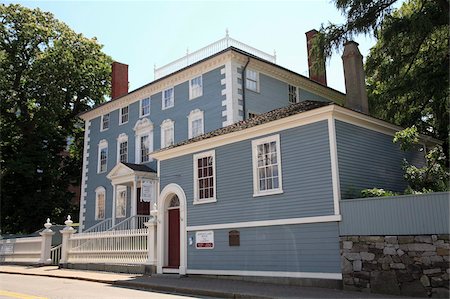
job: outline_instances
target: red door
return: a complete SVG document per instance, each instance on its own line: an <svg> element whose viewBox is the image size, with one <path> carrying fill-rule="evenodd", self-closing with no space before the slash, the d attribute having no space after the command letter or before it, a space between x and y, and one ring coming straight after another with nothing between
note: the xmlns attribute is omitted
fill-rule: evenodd
<svg viewBox="0 0 450 299"><path fill-rule="evenodd" d="M150 203L141 201L141 188L137 188L137 214L140 215L150 215Z"/></svg>
<svg viewBox="0 0 450 299"><path fill-rule="evenodd" d="M171 268L178 268L180 264L180 219L179 208L173 209L168 210L169 214L169 236L168 241L169 245L168 266Z"/></svg>

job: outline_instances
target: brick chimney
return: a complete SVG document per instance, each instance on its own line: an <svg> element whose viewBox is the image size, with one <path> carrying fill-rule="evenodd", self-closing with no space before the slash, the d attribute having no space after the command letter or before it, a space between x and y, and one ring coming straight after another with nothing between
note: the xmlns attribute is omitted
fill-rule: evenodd
<svg viewBox="0 0 450 299"><path fill-rule="evenodd" d="M314 29L304 33L306 34L307 44L308 60L309 74L309 78L321 84L326 86L327 84L326 74L325 61L323 58L322 61L318 61L316 65L317 67L313 70L313 66L319 58L315 57L311 54L312 42L315 36L318 32L318 31Z"/></svg>
<svg viewBox="0 0 450 299"><path fill-rule="evenodd" d="M111 98L114 99L124 95L128 93L128 65L117 62L113 62L112 65L112 79L111 83L112 85Z"/></svg>
<svg viewBox="0 0 450 299"><path fill-rule="evenodd" d="M345 107L368 114L369 113L368 104L368 100L365 81L365 75L362 56L358 48L358 43L353 41L349 41L344 44L344 51L342 56L344 72L346 91Z"/></svg>

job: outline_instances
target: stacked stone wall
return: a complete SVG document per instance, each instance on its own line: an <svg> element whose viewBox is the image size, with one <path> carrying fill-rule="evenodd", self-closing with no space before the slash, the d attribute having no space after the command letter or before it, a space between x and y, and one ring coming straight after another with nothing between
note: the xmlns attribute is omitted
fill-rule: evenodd
<svg viewBox="0 0 450 299"><path fill-rule="evenodd" d="M376 293L422 297L449 298L449 277L450 273L449 254L450 247L449 235L417 235L415 236L344 236L340 238L342 268L344 289Z"/></svg>

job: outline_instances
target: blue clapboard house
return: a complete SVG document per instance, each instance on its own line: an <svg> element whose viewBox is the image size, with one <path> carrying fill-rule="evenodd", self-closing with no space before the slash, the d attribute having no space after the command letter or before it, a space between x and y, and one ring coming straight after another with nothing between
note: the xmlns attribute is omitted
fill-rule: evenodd
<svg viewBox="0 0 450 299"><path fill-rule="evenodd" d="M354 41L347 44L343 56L347 93L342 93L326 86L326 71L310 68L310 79L276 64L275 57L227 37L213 44L156 70L154 81L128 93L127 65L113 63L113 92L111 100L81 115L85 123L85 138L80 217L80 230L85 231L102 224L111 227L129 218L152 215L157 216L156 271L162 273L256 276L324 279L338 281L342 279L339 246L340 201L365 188L379 187L397 191L405 190L401 166L404 155L392 141L392 135L401 128L369 116L365 91L361 56ZM422 163L422 157L410 155L409 159ZM310 30L307 34L308 46L315 32ZM309 56L309 66L314 65L314 57Z"/></svg>

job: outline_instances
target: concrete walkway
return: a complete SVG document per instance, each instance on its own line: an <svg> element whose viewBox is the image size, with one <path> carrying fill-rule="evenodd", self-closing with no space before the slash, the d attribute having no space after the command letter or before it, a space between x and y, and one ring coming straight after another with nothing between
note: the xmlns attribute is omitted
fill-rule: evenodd
<svg viewBox="0 0 450 299"><path fill-rule="evenodd" d="M44 276L49 277L74 279L97 282L107 283L113 285L141 289L146 289L150 290L209 297L228 298L243 298L247 299L254 298L266 299L273 298L407 298L403 297L375 294L371 294L329 289L306 287L281 285L231 280L197 277L187 277L177 278L165 276L152 277L148 276L100 272L68 269L60 269L56 266L33 267L29 266L20 266L0 265L0 273Z"/></svg>

